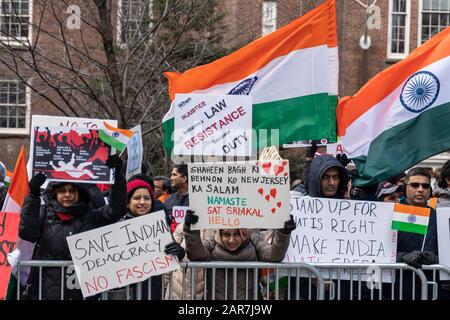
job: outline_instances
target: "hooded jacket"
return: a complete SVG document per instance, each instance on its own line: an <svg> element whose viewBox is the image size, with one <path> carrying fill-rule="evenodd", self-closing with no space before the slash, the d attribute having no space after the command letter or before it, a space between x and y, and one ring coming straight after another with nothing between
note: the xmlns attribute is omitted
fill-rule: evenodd
<svg viewBox="0 0 450 320"><path fill-rule="evenodd" d="M241 237L243 241L241 245L236 251L230 252L224 246L221 238L220 231L210 235L208 238L201 239L199 230L191 231L189 227L185 226L184 233L186 244L186 252L189 260L194 261L242 261L246 262L250 261L279 262L283 259L289 246L290 234L284 234L277 230L271 244L264 239L264 234L257 230L240 229ZM241 300L254 298L254 277L253 270L237 269L236 294L236 299ZM228 270L227 284L225 281L226 270L222 269L216 269L215 286L215 299L221 300L228 299L233 299L233 291L232 270ZM208 272L207 287L207 295L208 299L212 299L211 272ZM227 285L227 297L225 297L225 286Z"/></svg>
<svg viewBox="0 0 450 320"><path fill-rule="evenodd" d="M337 193L334 197L339 199L343 198L346 190L349 179L347 172L340 162L337 159L330 155L322 155L314 158L311 163L309 171L308 188L308 195L312 197L324 197L321 193L321 187L320 183L322 177L327 170L333 167L337 168L340 175L340 181Z"/></svg>
<svg viewBox="0 0 450 320"><path fill-rule="evenodd" d="M68 183L51 183L43 197L44 204L41 206L41 199L30 194L26 197L20 214L19 235L22 239L38 244L35 249L34 260L72 260L66 239L67 236L87 231L116 222L123 216L126 211L127 200L126 193L126 180L117 180L112 187L108 205L95 209L92 205L91 197L85 185L74 183L70 183L79 189L79 200L76 206L77 210L72 219L68 221L61 220L56 212L60 209L55 197L55 189L62 184ZM61 268L42 268L42 300L59 300L61 296ZM69 279L75 274L68 274L65 268L64 273L64 299L82 299L81 289L68 288ZM39 274L35 272L31 280L30 299L38 299L39 281Z"/></svg>
<svg viewBox="0 0 450 320"><path fill-rule="evenodd" d="M445 207L450 207L450 188L446 188L442 189L441 188L437 188L433 193L433 196L438 197L438 202L437 206L438 208Z"/></svg>

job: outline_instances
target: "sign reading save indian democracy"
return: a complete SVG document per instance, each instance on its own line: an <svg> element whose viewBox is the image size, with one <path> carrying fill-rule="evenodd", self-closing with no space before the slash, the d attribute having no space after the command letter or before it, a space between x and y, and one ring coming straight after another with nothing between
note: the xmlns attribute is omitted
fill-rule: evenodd
<svg viewBox="0 0 450 320"><path fill-rule="evenodd" d="M91 296L101 292L146 280L150 277L175 270L179 268L178 257L164 254L164 247L174 240L173 239L163 211L160 211L145 215L67 237L67 240L77 276L84 297Z"/></svg>
<svg viewBox="0 0 450 320"><path fill-rule="evenodd" d="M191 226L191 230L208 229L254 228L282 228L289 217L289 185L289 162L285 160L275 160L271 161L214 163L194 163L188 164L189 174L189 193L190 207L199 217L199 222Z"/></svg>

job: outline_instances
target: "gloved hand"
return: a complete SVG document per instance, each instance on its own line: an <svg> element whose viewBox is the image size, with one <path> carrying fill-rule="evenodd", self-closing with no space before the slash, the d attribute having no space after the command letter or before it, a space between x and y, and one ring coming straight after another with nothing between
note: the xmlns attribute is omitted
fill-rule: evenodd
<svg viewBox="0 0 450 320"><path fill-rule="evenodd" d="M338 154L337 153L336 158L343 166L344 167L345 167L351 162L350 158L349 160L347 156L344 152L344 154Z"/></svg>
<svg viewBox="0 0 450 320"><path fill-rule="evenodd" d="M294 230L296 229L296 224L293 218L293 217L292 213L289 220L285 221L284 226L285 227L281 229L280 232L284 234L289 234Z"/></svg>
<svg viewBox="0 0 450 320"><path fill-rule="evenodd" d="M416 250L416 251L402 253L400 257L399 262L403 262L415 268L420 268L422 264L422 261L421 252Z"/></svg>
<svg viewBox="0 0 450 320"><path fill-rule="evenodd" d="M318 149L318 148L317 144L315 140L313 140L312 143L311 147L308 148L306 154L306 158L311 158L311 161L313 157L314 159L315 154Z"/></svg>
<svg viewBox="0 0 450 320"><path fill-rule="evenodd" d="M422 251L424 252L420 252L421 260L422 264L428 265L437 264L439 259L438 258L433 252L429 251Z"/></svg>
<svg viewBox="0 0 450 320"><path fill-rule="evenodd" d="M46 179L46 175L43 173L39 173L33 177L29 182L29 186L30 192L33 196L38 197L40 197L41 192L40 191L40 187L45 183Z"/></svg>
<svg viewBox="0 0 450 320"><path fill-rule="evenodd" d="M122 159L120 158L118 154L113 154L115 155L110 155L106 161L106 165L111 168L114 168L115 170L114 172L115 180L121 180L124 178L122 173L123 163Z"/></svg>
<svg viewBox="0 0 450 320"><path fill-rule="evenodd" d="M185 251L180 244L174 241L165 246L165 251L163 251L167 254L171 254L177 256L179 261L180 261L184 258L185 254Z"/></svg>
<svg viewBox="0 0 450 320"><path fill-rule="evenodd" d="M191 210L188 210L187 209L185 218L184 223L185 226L190 227L192 223L193 224L196 224L198 221L199 218L196 214L195 216L195 212Z"/></svg>

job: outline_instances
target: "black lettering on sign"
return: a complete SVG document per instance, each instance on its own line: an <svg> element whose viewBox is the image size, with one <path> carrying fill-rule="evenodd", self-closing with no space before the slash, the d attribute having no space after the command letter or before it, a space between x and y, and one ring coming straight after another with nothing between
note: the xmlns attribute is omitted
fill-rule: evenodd
<svg viewBox="0 0 450 320"><path fill-rule="evenodd" d="M9 264L7 258L8 254L14 251L16 246L16 242L12 242L7 240L4 240L0 242L0 266L4 266L5 265L9 266Z"/></svg>

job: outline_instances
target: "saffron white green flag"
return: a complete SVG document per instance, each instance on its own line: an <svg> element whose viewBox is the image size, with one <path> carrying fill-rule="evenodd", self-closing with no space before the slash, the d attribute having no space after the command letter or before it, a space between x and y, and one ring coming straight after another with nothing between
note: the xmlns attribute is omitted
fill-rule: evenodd
<svg viewBox="0 0 450 320"><path fill-rule="evenodd" d="M254 145L260 148L273 144L271 134L274 128L279 135L279 144L300 140L307 140L327 138L331 142L336 141L336 111L338 88L338 56L335 0L327 0L321 5L278 30L251 43L229 55L206 65L200 66L182 73L166 72L164 76L168 77L170 100L174 100L176 94L185 93L222 95L227 94L250 95L253 101L252 128L260 135ZM174 141L178 141L178 137L174 137L174 103L163 119L164 145L168 153L172 153Z"/></svg>
<svg viewBox="0 0 450 320"><path fill-rule="evenodd" d="M345 152L356 164L360 177L354 181L355 185L373 185L399 173L436 154L450 149L450 28L447 28L418 48L404 60L381 72L371 80L354 96L340 99L337 113L338 125L338 132Z"/></svg>
<svg viewBox="0 0 450 320"><path fill-rule="evenodd" d="M428 208L399 204L395 204L394 208L392 224L392 229L405 232L409 232L421 234L425 235L427 232L430 214L430 209Z"/></svg>
<svg viewBox="0 0 450 320"><path fill-rule="evenodd" d="M125 149L129 141L133 135L133 131L129 130L122 129L116 128L112 126L105 122L104 123L104 127L98 130L99 134L99 138L109 145L121 152Z"/></svg>

